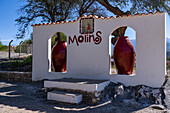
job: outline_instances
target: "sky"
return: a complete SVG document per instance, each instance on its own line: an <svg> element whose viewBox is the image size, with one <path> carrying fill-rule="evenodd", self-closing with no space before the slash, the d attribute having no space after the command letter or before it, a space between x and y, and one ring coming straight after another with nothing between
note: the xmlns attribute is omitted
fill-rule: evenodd
<svg viewBox="0 0 170 113"><path fill-rule="evenodd" d="M19 44L19 42L30 38L30 34L33 30L34 29L30 26L29 25L29 30L26 34L26 37L23 39L16 39L15 36L17 32L18 28L18 26L16 24L15 19L17 19L20 15L17 10L26 3L19 0L0 0L0 42L1 40L2 44L7 45L11 41L9 40L13 40L12 45L15 46ZM170 38L170 15L169 17L166 13L166 37ZM132 29L128 29L127 31L127 35L128 33L132 39L134 38L133 34L135 33L130 30ZM108 13L109 18L111 15L112 17L112 13Z"/></svg>

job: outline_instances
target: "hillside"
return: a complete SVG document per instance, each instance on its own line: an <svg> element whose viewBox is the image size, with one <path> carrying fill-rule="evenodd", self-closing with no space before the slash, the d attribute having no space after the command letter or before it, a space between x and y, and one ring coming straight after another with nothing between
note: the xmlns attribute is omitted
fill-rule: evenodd
<svg viewBox="0 0 170 113"><path fill-rule="evenodd" d="M166 40L166 46L167 48L166 49L167 53L170 53L170 38L167 37ZM129 41L133 42L132 43L135 49L136 52L136 40L134 39ZM113 48L114 46L112 44L111 49L111 54L112 56ZM170 54L169 55L170 57Z"/></svg>

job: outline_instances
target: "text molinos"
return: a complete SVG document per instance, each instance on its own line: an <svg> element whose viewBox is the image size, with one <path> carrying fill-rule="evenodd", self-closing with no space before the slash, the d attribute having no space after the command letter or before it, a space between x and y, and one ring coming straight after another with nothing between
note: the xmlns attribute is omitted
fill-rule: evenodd
<svg viewBox="0 0 170 113"><path fill-rule="evenodd" d="M96 34L96 36L93 35L95 34L89 34L79 35L78 38L75 34L73 38L72 39L70 35L69 37L68 40L69 38L68 42L69 44L72 43L76 42L76 43L78 47L80 43L86 43L95 42L93 43L97 45L101 43L102 39L100 35L103 33L101 31L97 31Z"/></svg>

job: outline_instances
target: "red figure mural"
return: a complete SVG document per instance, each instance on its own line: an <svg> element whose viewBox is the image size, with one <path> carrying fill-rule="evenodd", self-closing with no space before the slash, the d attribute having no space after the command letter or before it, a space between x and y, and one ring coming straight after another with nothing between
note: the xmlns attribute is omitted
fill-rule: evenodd
<svg viewBox="0 0 170 113"><path fill-rule="evenodd" d="M131 42L127 36L121 36L123 37L119 37L114 47L113 54L113 56L115 64L118 74L124 74L128 75L132 74L134 65L135 63L135 52L133 44Z"/></svg>
<svg viewBox="0 0 170 113"><path fill-rule="evenodd" d="M87 32L90 32L90 24L88 22L87 27Z"/></svg>
<svg viewBox="0 0 170 113"><path fill-rule="evenodd" d="M57 32L57 38L58 36L57 40L58 40L54 46L52 50L52 63L55 70L55 72L66 72L66 60L67 56L66 58L67 54L66 56L67 50L67 45L66 41L61 41L61 37L59 32Z"/></svg>

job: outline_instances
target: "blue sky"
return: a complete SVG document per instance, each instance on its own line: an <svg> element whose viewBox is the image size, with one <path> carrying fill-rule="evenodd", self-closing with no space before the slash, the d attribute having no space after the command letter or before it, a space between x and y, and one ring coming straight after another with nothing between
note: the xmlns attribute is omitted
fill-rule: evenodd
<svg viewBox="0 0 170 113"><path fill-rule="evenodd" d="M26 3L22 2L19 2L22 0L0 0L0 40L3 44L7 45L10 41L10 40L14 40L12 44L13 45L15 46L19 44L20 41L25 40L29 38L30 38L30 33L32 32L32 28L30 25L29 30L30 31L26 33L26 37L24 39L20 39L20 40L15 38L15 36L17 32L18 26L16 24L15 19L17 19L18 18L20 14L18 14L17 10ZM166 37L170 38L170 18L166 13L166 27L167 25L166 32ZM127 33L130 34L131 30L128 30ZM108 16L111 16L111 13L108 13ZM133 38L135 36L131 35L133 36L129 36Z"/></svg>

